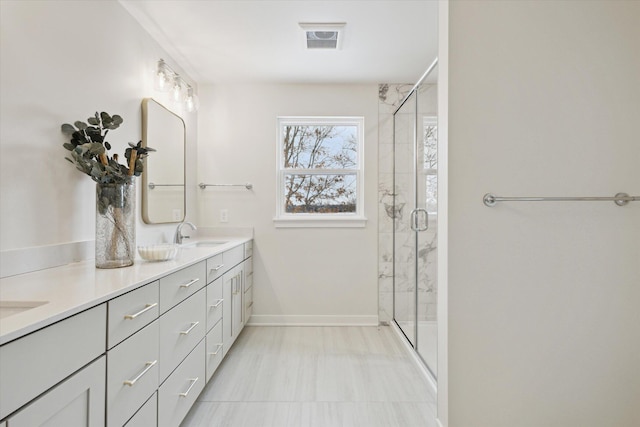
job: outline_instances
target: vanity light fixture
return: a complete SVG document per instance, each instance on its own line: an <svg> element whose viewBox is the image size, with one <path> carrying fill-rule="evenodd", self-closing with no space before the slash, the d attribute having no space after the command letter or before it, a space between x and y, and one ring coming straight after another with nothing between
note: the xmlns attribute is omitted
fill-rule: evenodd
<svg viewBox="0 0 640 427"><path fill-rule="evenodd" d="M162 59L160 59L157 64L156 81L155 85L156 89L162 92L166 92L170 90L172 99L178 103L182 102L184 107L187 112L192 112L197 111L199 107L199 103L197 95L193 92L193 87L187 82ZM186 94L183 98L183 88L186 88Z"/></svg>

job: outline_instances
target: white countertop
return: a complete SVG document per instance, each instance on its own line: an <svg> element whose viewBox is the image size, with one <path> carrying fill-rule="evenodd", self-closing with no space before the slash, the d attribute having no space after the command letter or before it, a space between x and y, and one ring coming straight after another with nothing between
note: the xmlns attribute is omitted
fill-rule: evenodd
<svg viewBox="0 0 640 427"><path fill-rule="evenodd" d="M180 269L206 259L251 240L251 238L225 238L226 243L211 247L182 247L175 259L162 262L150 262L137 258L133 266L113 269L96 269L94 259L0 279L0 302L14 301L34 303L45 302L41 305L0 319L0 345L8 342L116 297L129 291L158 279Z"/></svg>

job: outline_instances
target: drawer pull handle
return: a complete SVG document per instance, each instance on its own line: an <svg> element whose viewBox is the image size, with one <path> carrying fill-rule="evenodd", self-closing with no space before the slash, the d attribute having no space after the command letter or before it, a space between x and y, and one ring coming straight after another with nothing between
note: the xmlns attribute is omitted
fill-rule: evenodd
<svg viewBox="0 0 640 427"><path fill-rule="evenodd" d="M191 383L187 390L183 393L179 393L179 396L182 397L187 397L191 390L198 380L199 378L196 377L189 380Z"/></svg>
<svg viewBox="0 0 640 427"><path fill-rule="evenodd" d="M134 378L135 379L123 381L124 385L133 386L134 386L137 381L144 375L154 366L157 364L157 360L153 360L155 361L145 363L145 368Z"/></svg>
<svg viewBox="0 0 640 427"><path fill-rule="evenodd" d="M158 305L158 303L155 303L151 304L146 304L144 309L134 314L129 314L124 316L125 319L129 319L131 320L136 318L141 315L150 310Z"/></svg>
<svg viewBox="0 0 640 427"><path fill-rule="evenodd" d="M215 267L210 270L210 274L212 274L216 272L225 266L223 265L225 264L221 264Z"/></svg>
<svg viewBox="0 0 640 427"><path fill-rule="evenodd" d="M187 283L183 284L180 285L180 288L188 288L193 284L199 281L199 278L194 278L196 279L193 279Z"/></svg>
<svg viewBox="0 0 640 427"><path fill-rule="evenodd" d="M183 335L188 335L199 323L199 321L195 322L192 322L190 327L185 331L181 331L180 334Z"/></svg>
<svg viewBox="0 0 640 427"><path fill-rule="evenodd" d="M215 356L219 353L223 346L223 344L218 344L215 352L213 352L207 353L211 356Z"/></svg>
<svg viewBox="0 0 640 427"><path fill-rule="evenodd" d="M224 300L222 299L218 299L216 304L210 305L210 308L216 308L221 305Z"/></svg>

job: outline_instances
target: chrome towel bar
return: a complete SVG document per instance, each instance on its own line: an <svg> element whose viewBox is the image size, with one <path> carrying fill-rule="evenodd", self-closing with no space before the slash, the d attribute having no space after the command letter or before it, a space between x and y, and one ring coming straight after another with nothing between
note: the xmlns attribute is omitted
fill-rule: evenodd
<svg viewBox="0 0 640 427"><path fill-rule="evenodd" d="M199 185L200 189L205 189L205 188L210 186L215 187L244 187L248 190L250 190L254 187L251 183L241 184L210 184L200 183Z"/></svg>
<svg viewBox="0 0 640 427"><path fill-rule="evenodd" d="M158 184L151 182L148 183L148 188L151 189L153 189L157 187L184 187L184 184Z"/></svg>
<svg viewBox="0 0 640 427"><path fill-rule="evenodd" d="M486 193L483 198L483 202L487 207L491 207L495 206L497 202L510 201L612 201L619 206L623 206L627 204L631 201L640 201L640 197L636 196L630 196L626 193L618 193L612 197L504 197L496 196L490 193Z"/></svg>

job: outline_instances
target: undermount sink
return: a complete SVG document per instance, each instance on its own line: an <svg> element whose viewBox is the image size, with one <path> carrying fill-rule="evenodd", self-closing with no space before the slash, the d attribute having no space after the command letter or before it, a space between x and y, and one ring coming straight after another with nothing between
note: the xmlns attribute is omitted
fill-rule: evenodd
<svg viewBox="0 0 640 427"><path fill-rule="evenodd" d="M0 301L0 319L1 319L38 307L47 303L47 301Z"/></svg>
<svg viewBox="0 0 640 427"><path fill-rule="evenodd" d="M213 240L204 240L200 241L197 241L181 245L184 247L188 247L186 248L193 247L213 247L227 243L227 241Z"/></svg>

